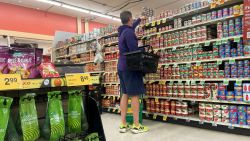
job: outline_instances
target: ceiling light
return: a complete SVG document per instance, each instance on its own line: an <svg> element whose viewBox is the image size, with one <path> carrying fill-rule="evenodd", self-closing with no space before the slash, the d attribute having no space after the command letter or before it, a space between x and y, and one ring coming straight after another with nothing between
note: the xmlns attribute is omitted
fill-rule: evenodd
<svg viewBox="0 0 250 141"><path fill-rule="evenodd" d="M58 6L59 6L63 5L59 2L54 1L50 0L37 0L37 1L50 4Z"/></svg>
<svg viewBox="0 0 250 141"><path fill-rule="evenodd" d="M122 21L118 18L112 17L113 20L118 21Z"/></svg>
<svg viewBox="0 0 250 141"><path fill-rule="evenodd" d="M85 13L90 13L90 11L80 8L74 6L63 4L62 7L66 8L77 11Z"/></svg>
<svg viewBox="0 0 250 141"><path fill-rule="evenodd" d="M113 18L110 16L99 13L91 11L90 14L97 16L106 18L111 19Z"/></svg>

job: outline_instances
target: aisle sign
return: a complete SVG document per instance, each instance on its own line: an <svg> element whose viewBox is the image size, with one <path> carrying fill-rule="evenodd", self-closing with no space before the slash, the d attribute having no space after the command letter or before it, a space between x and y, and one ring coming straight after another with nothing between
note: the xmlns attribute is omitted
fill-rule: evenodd
<svg viewBox="0 0 250 141"><path fill-rule="evenodd" d="M19 74L1 74L0 77L0 90L11 90L20 89L21 87L22 82L21 79L21 75Z"/></svg>
<svg viewBox="0 0 250 141"><path fill-rule="evenodd" d="M65 74L67 85L68 86L80 86L87 85L91 85L92 83L91 77L89 73L80 73L76 74Z"/></svg>

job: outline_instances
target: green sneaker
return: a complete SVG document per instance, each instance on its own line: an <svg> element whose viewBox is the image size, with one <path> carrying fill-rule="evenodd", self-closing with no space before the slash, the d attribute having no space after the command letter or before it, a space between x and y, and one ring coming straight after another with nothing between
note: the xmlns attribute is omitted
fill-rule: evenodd
<svg viewBox="0 0 250 141"><path fill-rule="evenodd" d="M141 124L137 127L133 124L132 128L131 129L132 133L136 134L145 132L149 131L149 128L145 126L142 126Z"/></svg>
<svg viewBox="0 0 250 141"><path fill-rule="evenodd" d="M120 133L126 133L129 129L129 125L127 125L121 124L119 130Z"/></svg>

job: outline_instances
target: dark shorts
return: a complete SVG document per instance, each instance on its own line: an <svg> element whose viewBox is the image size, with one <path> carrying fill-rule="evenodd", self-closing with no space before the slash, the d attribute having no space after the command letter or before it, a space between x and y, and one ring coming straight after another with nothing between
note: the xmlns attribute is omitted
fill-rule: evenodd
<svg viewBox="0 0 250 141"><path fill-rule="evenodd" d="M126 94L130 96L135 96L145 94L145 89L143 81L143 74L141 72L133 71L118 71L118 73L120 81L120 85L122 94Z"/></svg>

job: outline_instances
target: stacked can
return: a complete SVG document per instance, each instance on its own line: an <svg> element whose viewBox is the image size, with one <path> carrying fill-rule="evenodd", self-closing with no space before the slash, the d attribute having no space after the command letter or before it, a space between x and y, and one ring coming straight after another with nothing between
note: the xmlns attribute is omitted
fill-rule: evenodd
<svg viewBox="0 0 250 141"><path fill-rule="evenodd" d="M227 91L226 96L227 101L235 101L235 96L234 91Z"/></svg>
<svg viewBox="0 0 250 141"><path fill-rule="evenodd" d="M213 113L213 104L205 104L205 109L206 113L205 118L207 121L213 121L213 116L214 118Z"/></svg>
<svg viewBox="0 0 250 141"><path fill-rule="evenodd" d="M217 18L222 18L223 16L223 10L218 10L217 13Z"/></svg>
<svg viewBox="0 0 250 141"><path fill-rule="evenodd" d="M237 44L237 56L244 56L244 46L242 40L238 43Z"/></svg>
<svg viewBox="0 0 250 141"><path fill-rule="evenodd" d="M231 75L230 66L229 62L225 62L225 66L224 70L225 78L230 78Z"/></svg>
<svg viewBox="0 0 250 141"><path fill-rule="evenodd" d="M238 61L237 63L238 71L237 73L239 74L237 74L238 78L244 78L244 66L243 61Z"/></svg>
<svg viewBox="0 0 250 141"><path fill-rule="evenodd" d="M249 78L250 76L250 61L248 60L244 60L244 78Z"/></svg>
<svg viewBox="0 0 250 141"><path fill-rule="evenodd" d="M212 11L211 18L213 20L217 18L217 11Z"/></svg>
<svg viewBox="0 0 250 141"><path fill-rule="evenodd" d="M230 51L230 55L231 53L230 57L237 57L237 49L236 48L232 48Z"/></svg>
<svg viewBox="0 0 250 141"><path fill-rule="evenodd" d="M234 36L235 32L234 26L235 28L234 20L232 19L230 20L229 21L229 36Z"/></svg>
<svg viewBox="0 0 250 141"><path fill-rule="evenodd" d="M235 84L234 87L235 101L243 101L243 92L242 85L239 85Z"/></svg>
<svg viewBox="0 0 250 141"><path fill-rule="evenodd" d="M247 107L245 106L238 106L238 124L242 125L246 125L247 123Z"/></svg>
<svg viewBox="0 0 250 141"><path fill-rule="evenodd" d="M225 85L222 84L224 83L219 83L218 88L218 94L217 99L220 100L226 100L227 86Z"/></svg>
<svg viewBox="0 0 250 141"><path fill-rule="evenodd" d="M230 51L231 46L230 41L228 41L225 45L225 57L231 57L231 52L230 54L231 50Z"/></svg>
<svg viewBox="0 0 250 141"><path fill-rule="evenodd" d="M228 123L229 123L229 116L230 118L229 113L229 106L227 105L221 105L222 113L222 115L221 122Z"/></svg>
<svg viewBox="0 0 250 141"><path fill-rule="evenodd" d="M222 38L223 36L223 29L222 22L218 22L217 25L217 38Z"/></svg>
<svg viewBox="0 0 250 141"><path fill-rule="evenodd" d="M201 121L205 120L206 116L205 103L199 103L199 117Z"/></svg>
<svg viewBox="0 0 250 141"><path fill-rule="evenodd" d="M214 104L213 107L214 123L215 122L221 122L222 112L221 107L222 106L218 104Z"/></svg>
<svg viewBox="0 0 250 141"><path fill-rule="evenodd" d="M223 24L223 37L228 37L229 35L229 28L228 21L224 21Z"/></svg>
<svg viewBox="0 0 250 141"><path fill-rule="evenodd" d="M225 58L225 45L220 45L219 48L219 52L220 58Z"/></svg>
<svg viewBox="0 0 250 141"><path fill-rule="evenodd" d="M225 17L229 16L229 9L228 8L224 8L223 11L223 17Z"/></svg>
<svg viewBox="0 0 250 141"><path fill-rule="evenodd" d="M250 83L243 83L243 100L246 102L250 102Z"/></svg>
<svg viewBox="0 0 250 141"><path fill-rule="evenodd" d="M230 123L233 124L237 124L238 122L237 106L233 105L230 105L229 108L229 113Z"/></svg>
<svg viewBox="0 0 250 141"><path fill-rule="evenodd" d="M250 125L250 106L248 106L247 109L247 125Z"/></svg>
<svg viewBox="0 0 250 141"><path fill-rule="evenodd" d="M242 18L236 18L235 21L235 35L241 35L242 33L242 24L243 26L242 22Z"/></svg>
<svg viewBox="0 0 250 141"><path fill-rule="evenodd" d="M231 78L237 78L237 74L238 70L237 66L237 62L235 62L229 65L231 65Z"/></svg>

